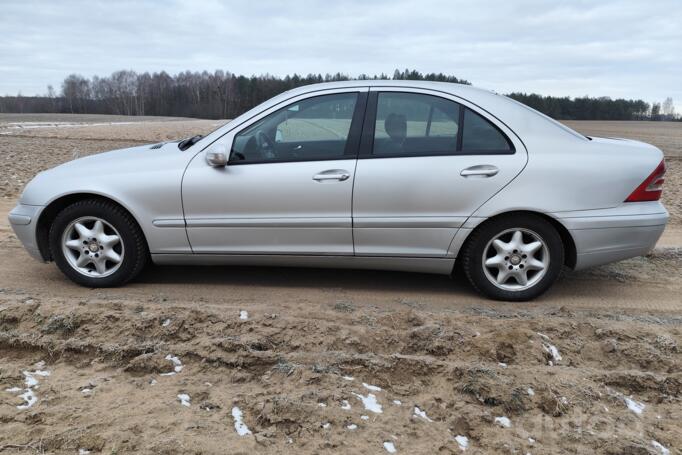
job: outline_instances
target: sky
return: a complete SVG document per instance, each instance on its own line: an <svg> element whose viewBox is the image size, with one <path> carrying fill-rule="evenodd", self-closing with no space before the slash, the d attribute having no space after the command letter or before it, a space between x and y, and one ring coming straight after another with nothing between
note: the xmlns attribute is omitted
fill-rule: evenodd
<svg viewBox="0 0 682 455"><path fill-rule="evenodd" d="M609 96L662 102L667 96L673 97L677 113L682 112L682 0L432 0L220 1L64 1L0 0L0 94L44 95L50 83L59 92L62 80L70 73L105 76L119 69L154 72L164 70L170 73L221 69L244 75L308 73L391 74L395 68L450 74L471 81L474 85L504 93L518 91L560 96Z"/></svg>

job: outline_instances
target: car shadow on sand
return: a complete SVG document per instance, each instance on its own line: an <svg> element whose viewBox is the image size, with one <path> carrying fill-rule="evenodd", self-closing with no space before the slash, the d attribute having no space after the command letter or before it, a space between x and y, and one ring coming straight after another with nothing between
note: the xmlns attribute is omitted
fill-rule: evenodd
<svg viewBox="0 0 682 455"><path fill-rule="evenodd" d="M338 288L364 290L384 289L388 291L421 292L433 294L438 293L475 295L474 291L469 286L465 279L457 276L453 279L448 276L417 273L346 269L324 269L281 267L219 266L150 266L135 281L140 284L180 284L231 285L243 287L324 288Z"/></svg>

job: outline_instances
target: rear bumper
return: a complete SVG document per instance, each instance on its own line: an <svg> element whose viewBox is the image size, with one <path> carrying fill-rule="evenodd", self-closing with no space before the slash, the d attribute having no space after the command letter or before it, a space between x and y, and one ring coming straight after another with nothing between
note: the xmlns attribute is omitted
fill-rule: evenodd
<svg viewBox="0 0 682 455"><path fill-rule="evenodd" d="M573 238L576 248L576 270L647 254L653 248L663 232L668 219L668 213L660 202L647 202L643 203L624 203L617 207L608 209L576 212L565 212L551 214L557 219L568 229Z"/></svg>
<svg viewBox="0 0 682 455"><path fill-rule="evenodd" d="M18 204L8 215L9 222L16 235L30 255L41 262L45 261L41 254L37 243L36 228L39 214L43 207L41 206Z"/></svg>

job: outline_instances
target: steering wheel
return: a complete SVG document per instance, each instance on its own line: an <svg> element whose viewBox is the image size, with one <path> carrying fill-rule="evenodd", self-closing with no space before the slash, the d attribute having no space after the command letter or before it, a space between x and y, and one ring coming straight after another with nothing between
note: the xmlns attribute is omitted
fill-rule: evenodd
<svg viewBox="0 0 682 455"><path fill-rule="evenodd" d="M263 131L258 131L256 135L256 140L257 146L262 157L266 159L276 159L275 150L275 145L271 138L266 135Z"/></svg>

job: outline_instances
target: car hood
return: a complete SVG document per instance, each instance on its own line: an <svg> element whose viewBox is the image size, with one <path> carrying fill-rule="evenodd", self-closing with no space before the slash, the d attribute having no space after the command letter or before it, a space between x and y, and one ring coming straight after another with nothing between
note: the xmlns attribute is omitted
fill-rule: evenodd
<svg viewBox="0 0 682 455"><path fill-rule="evenodd" d="M108 171L113 169L117 170L126 169L134 170L138 168L140 162L145 161L153 157L160 157L169 153L182 153L177 147L177 143L149 144L104 152L86 156L69 161L44 172L56 174L63 173L70 173L76 171L90 171L94 168L100 171L104 165Z"/></svg>
<svg viewBox="0 0 682 455"><path fill-rule="evenodd" d="M185 168L181 165L187 162L195 154L188 150L184 153L178 149L176 141L167 143L143 145L100 153L72 160L37 174L26 186L20 198L21 203L31 205L44 205L52 198L50 188L59 189L61 193L78 192L91 192L98 188L101 181L123 182L122 177L131 178L144 178L145 173L152 173L159 169L167 168L172 165L180 170Z"/></svg>

